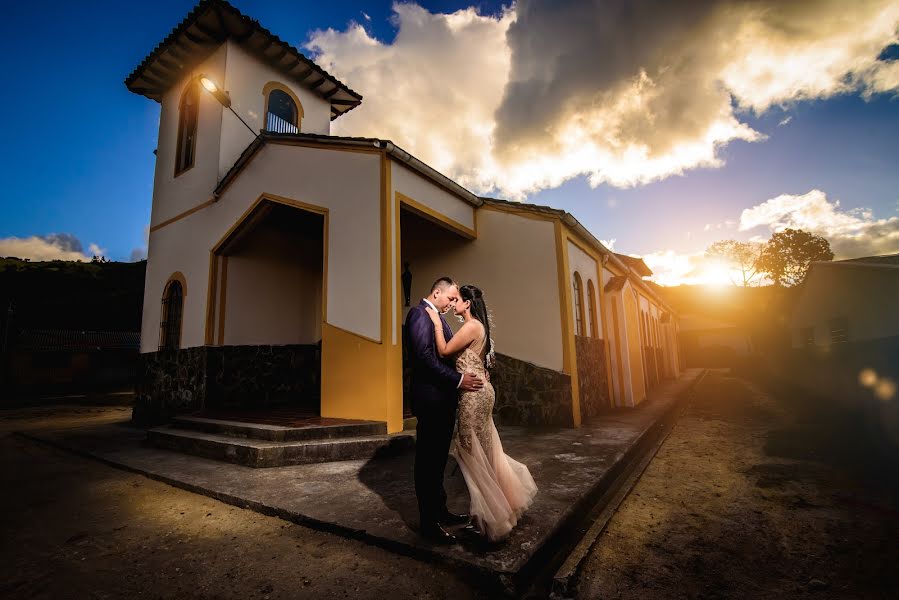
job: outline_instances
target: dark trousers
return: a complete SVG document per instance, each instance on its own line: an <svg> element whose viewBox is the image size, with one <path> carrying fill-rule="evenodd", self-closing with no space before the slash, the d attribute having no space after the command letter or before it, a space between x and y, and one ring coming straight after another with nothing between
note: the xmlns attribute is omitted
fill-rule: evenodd
<svg viewBox="0 0 899 600"><path fill-rule="evenodd" d="M447 511L446 502L447 498L444 486L444 475L455 422L455 410L430 411L418 416L416 447L414 473L415 489L419 507L421 525L434 524Z"/></svg>

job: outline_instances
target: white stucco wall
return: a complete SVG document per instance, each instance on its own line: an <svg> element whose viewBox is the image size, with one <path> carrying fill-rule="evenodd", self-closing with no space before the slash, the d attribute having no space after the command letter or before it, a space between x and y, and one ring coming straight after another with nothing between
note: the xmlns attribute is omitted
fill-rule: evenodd
<svg viewBox="0 0 899 600"><path fill-rule="evenodd" d="M300 101L304 115L300 127L301 133L330 134L330 103L313 92L260 60L232 41L227 41L227 64L222 86L230 95L234 111L256 132L264 128L266 99L263 94L263 87L270 82L278 82L291 90ZM227 109L222 118L222 139L218 170L220 178L228 171L243 151L254 140L254 135Z"/></svg>
<svg viewBox="0 0 899 600"><path fill-rule="evenodd" d="M264 227L251 234L251 238L237 254L228 257L226 290L224 345L287 344L314 344L321 340L322 298L322 238L305 239L289 233Z"/></svg>
<svg viewBox="0 0 899 600"><path fill-rule="evenodd" d="M327 308L327 321L335 326L376 340L380 339L380 217L379 155L365 154L270 144L265 146L216 203L150 234L143 323L142 352L153 351L157 349L160 303L165 283L172 272L181 271L187 279L188 293L185 303L182 348L203 345L205 340L206 304L210 250L262 193L270 193L329 209Z"/></svg>
<svg viewBox="0 0 899 600"><path fill-rule="evenodd" d="M470 241L459 238L450 244L442 241L407 243L405 248L413 276L411 303L416 304L428 293L430 284L439 276L450 275L462 284L474 284L481 288L495 321L495 329L491 332L498 352L558 371L562 370L562 331L554 230L553 223L490 210L481 210L478 214L478 239Z"/></svg>
<svg viewBox="0 0 899 600"><path fill-rule="evenodd" d="M899 267L880 266L868 267L842 265L815 265L812 269L805 282L791 319L791 329L794 347L801 347L800 329L813 326L815 333L815 346L830 346L830 318L846 317L848 321L848 336L850 342L889 337L899 335Z"/></svg>
<svg viewBox="0 0 899 600"><path fill-rule="evenodd" d="M211 95L202 91L198 94L200 101L198 116L197 135L194 166L175 177L174 173L181 97L188 83L201 73L220 80L224 78L226 58L226 48L223 44L191 73L165 93L161 102L160 119L156 153L156 161L151 218L152 227L208 200L218 180L219 151L222 122L222 105Z"/></svg>
<svg viewBox="0 0 899 600"><path fill-rule="evenodd" d="M599 284L597 280L597 262L575 244L568 242L569 271L569 283L573 292L574 273L578 272L581 278L583 286L585 331L589 337L591 330L591 325L589 291L589 281L593 281L594 295L594 305L596 309L597 329L597 336L601 338L603 333L602 324L602 313L599 302ZM572 311L575 311L574 298L572 292Z"/></svg>
<svg viewBox="0 0 899 600"><path fill-rule="evenodd" d="M397 161L392 161L391 176L394 191L402 194L469 229L475 229L474 218L475 207L432 183Z"/></svg>

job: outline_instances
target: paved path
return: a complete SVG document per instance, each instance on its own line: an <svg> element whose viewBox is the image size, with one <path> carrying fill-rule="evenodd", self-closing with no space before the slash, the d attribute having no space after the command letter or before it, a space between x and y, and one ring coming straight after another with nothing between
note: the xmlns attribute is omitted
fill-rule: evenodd
<svg viewBox="0 0 899 600"><path fill-rule="evenodd" d="M640 438L674 407L677 397L693 383L700 370L692 370L677 381L661 385L650 398L635 409L620 410L601 417L579 429L532 430L515 427L502 427L500 433L506 452L529 467L540 490L530 511L525 515L506 544L488 549L466 546L439 547L428 544L416 534L417 516L412 481L412 454L368 461L351 461L262 469L233 465L143 446L144 431L119 424L41 433L40 438L232 504L347 536L359 538L398 552L461 567L502 585L517 575L573 514L575 518L611 468L635 448ZM467 495L461 473L451 473L452 461L446 479L451 509L462 512L467 509Z"/></svg>
<svg viewBox="0 0 899 600"><path fill-rule="evenodd" d="M130 408L52 407L0 412L0 567L0 598L33 599L81 598L276 599L311 598L475 598L486 597L452 572L354 540L335 536L227 504L9 434L10 429L35 431L119 421L130 414Z"/></svg>
<svg viewBox="0 0 899 600"><path fill-rule="evenodd" d="M787 392L772 395L740 379L713 371L697 386L692 403L594 547L582 567L578 589L580 598L895 598L899 585L899 502L899 460L883 453L861 418L826 403Z"/></svg>

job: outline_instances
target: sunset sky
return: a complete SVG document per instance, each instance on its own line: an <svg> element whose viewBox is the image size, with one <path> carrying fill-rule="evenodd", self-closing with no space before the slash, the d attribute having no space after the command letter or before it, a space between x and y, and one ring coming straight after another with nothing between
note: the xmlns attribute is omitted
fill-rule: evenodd
<svg viewBox="0 0 899 600"><path fill-rule="evenodd" d="M332 134L388 138L478 194L565 208L617 252L643 256L662 284L709 281L717 276L701 257L706 246L719 239L763 240L787 225L826 236L839 259L899 251L899 0L859 1L665 2L661 0L476 2L357 2L327 3L236 0L232 3L365 96L361 107L332 123ZM73 259L99 253L118 261L145 257L159 105L126 91L123 80L193 7L194 1L160 1L61 3L50 10L39 3L16 3L6 8L0 47L6 83L0 104L5 115L0 208L0 256Z"/></svg>

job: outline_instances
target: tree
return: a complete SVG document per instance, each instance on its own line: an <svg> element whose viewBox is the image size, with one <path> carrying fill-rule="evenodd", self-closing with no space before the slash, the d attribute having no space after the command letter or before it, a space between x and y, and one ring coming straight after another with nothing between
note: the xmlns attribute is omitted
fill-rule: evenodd
<svg viewBox="0 0 899 600"><path fill-rule="evenodd" d="M722 240L712 244L705 252L706 257L713 260L718 260L741 272L742 286L747 287L751 285L754 279L760 275L758 268L758 260L764 245L753 242L741 242L734 240Z"/></svg>
<svg viewBox="0 0 899 600"><path fill-rule="evenodd" d="M758 271L765 273L777 284L790 288L803 282L806 276L811 262L820 261L831 261L834 256L828 241L824 238L802 230L788 228L780 232L775 233L763 248L758 261Z"/></svg>

